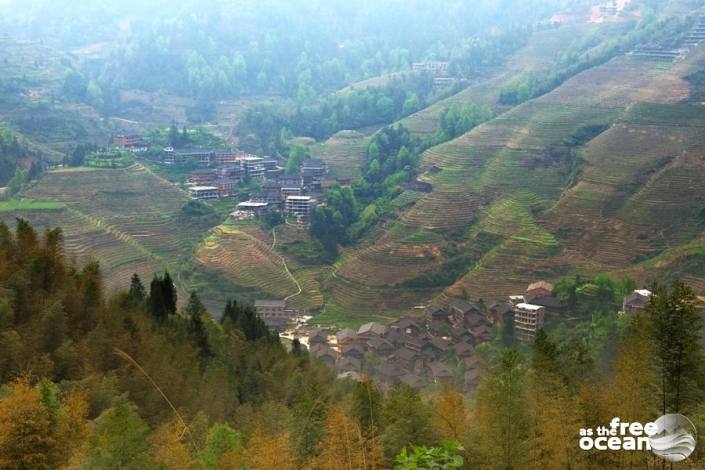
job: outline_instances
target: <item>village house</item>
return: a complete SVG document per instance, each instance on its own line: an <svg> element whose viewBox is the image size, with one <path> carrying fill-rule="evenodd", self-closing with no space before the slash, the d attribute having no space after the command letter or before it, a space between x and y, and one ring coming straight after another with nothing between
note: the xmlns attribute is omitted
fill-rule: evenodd
<svg viewBox="0 0 705 470"><path fill-rule="evenodd" d="M194 199L205 200L209 200L218 199L219 195L219 191L217 187L213 186L193 186L188 189L191 198Z"/></svg>
<svg viewBox="0 0 705 470"><path fill-rule="evenodd" d="M218 188L220 198L221 197L229 197L233 196L237 194L237 187L239 183L237 180L228 178L220 178L210 183L214 186Z"/></svg>
<svg viewBox="0 0 705 470"><path fill-rule="evenodd" d="M418 73L428 73L441 76L447 75L448 71L448 67L449 63L444 61L427 61L423 62L413 62L412 67L413 72Z"/></svg>
<svg viewBox="0 0 705 470"><path fill-rule="evenodd" d="M240 164L239 160L244 154L241 152L230 150L224 149L226 150L216 150L214 153L214 160L216 165L220 165L233 164L235 163Z"/></svg>
<svg viewBox="0 0 705 470"><path fill-rule="evenodd" d="M274 300L260 299L255 301L254 305L256 313L271 330L278 331L283 331L295 323L299 312L297 310L287 306L285 300Z"/></svg>
<svg viewBox="0 0 705 470"><path fill-rule="evenodd" d="M301 175L296 173L290 173L288 174L284 174L279 176L278 181L281 187L303 187L304 183Z"/></svg>
<svg viewBox="0 0 705 470"><path fill-rule="evenodd" d="M235 212L249 213L253 216L257 216L265 214L270 211L270 204L267 202L248 200L237 204L237 211ZM232 212L231 216L237 218L237 214Z"/></svg>
<svg viewBox="0 0 705 470"><path fill-rule="evenodd" d="M360 372L362 369L362 360L354 357L346 356L344 357L340 357L337 362L336 367L338 373L351 372Z"/></svg>
<svg viewBox="0 0 705 470"><path fill-rule="evenodd" d="M418 352L412 350L406 347L403 347L396 350L393 356L396 361L406 370L411 371L423 369L424 359L422 355Z"/></svg>
<svg viewBox="0 0 705 470"><path fill-rule="evenodd" d="M453 371L445 364L441 362L431 362L428 366L433 381L438 384L448 385L452 383L454 376Z"/></svg>
<svg viewBox="0 0 705 470"><path fill-rule="evenodd" d="M367 349L371 352L375 353L379 356L384 357L391 355L395 350L394 345L388 341L380 337L372 337L366 340Z"/></svg>
<svg viewBox="0 0 705 470"><path fill-rule="evenodd" d="M202 166L209 166L214 158L214 154L211 150L193 149L179 149L175 150L177 163L184 163L188 162L192 163L196 163Z"/></svg>
<svg viewBox="0 0 705 470"><path fill-rule="evenodd" d="M644 289L633 290L632 293L624 297L621 312L628 315L636 315L644 310L652 294L651 291Z"/></svg>
<svg viewBox="0 0 705 470"><path fill-rule="evenodd" d="M451 320L454 326L459 327L464 327L468 328L479 324L484 318L480 310L476 305L468 303L467 301L456 299L449 306L449 311L451 316Z"/></svg>
<svg viewBox="0 0 705 470"><path fill-rule="evenodd" d="M138 147L142 146L141 140L140 136L135 134L127 135L120 134L113 137L113 142L116 146L124 149L134 147Z"/></svg>
<svg viewBox="0 0 705 470"><path fill-rule="evenodd" d="M309 185L315 187L320 187L320 182L325 176L327 172L327 164L322 159L308 159L303 162L301 172L305 185Z"/></svg>
<svg viewBox="0 0 705 470"><path fill-rule="evenodd" d="M217 178L216 170L212 169L198 169L191 172L188 181L191 183L196 184L200 184L209 183L213 181Z"/></svg>
<svg viewBox="0 0 705 470"><path fill-rule="evenodd" d="M226 178L235 179L241 182L245 176L245 171L243 167L239 163L237 164L227 165L220 167L216 170L218 176L222 178Z"/></svg>
<svg viewBox="0 0 705 470"><path fill-rule="evenodd" d="M247 177L254 180L263 180L265 177L265 168L263 164L263 158L251 155L247 155L239 157L239 159Z"/></svg>
<svg viewBox="0 0 705 470"><path fill-rule="evenodd" d="M265 201L272 203L280 204L283 200L281 188L280 184L277 181L267 180L262 184L261 188L261 192Z"/></svg>
<svg viewBox="0 0 705 470"><path fill-rule="evenodd" d="M347 345L341 349L340 344L337 349L342 352L342 356L347 357L353 357L362 360L364 359L365 351L360 345L355 344Z"/></svg>
<svg viewBox="0 0 705 470"><path fill-rule="evenodd" d="M505 325L508 321L512 321L514 306L507 302L497 301L493 301L488 304L486 312L486 316L492 324Z"/></svg>
<svg viewBox="0 0 705 470"><path fill-rule="evenodd" d="M341 352L347 347L351 346L356 343L357 338L357 334L354 330L350 329L344 329L336 332L336 337L338 348Z"/></svg>
<svg viewBox="0 0 705 470"><path fill-rule="evenodd" d="M402 189L410 191L414 191L428 193L432 192L433 187L431 183L419 181L418 180L414 180L403 184Z"/></svg>
<svg viewBox="0 0 705 470"><path fill-rule="evenodd" d="M396 322L391 325L391 328L404 335L414 337L418 337L421 333L421 329L419 325L416 321L406 318L401 318Z"/></svg>
<svg viewBox="0 0 705 470"><path fill-rule="evenodd" d="M528 302L530 297L535 297L548 295L552 295L553 289L553 285L547 282L542 280L531 284L527 287L524 297L525 301Z"/></svg>
<svg viewBox="0 0 705 470"><path fill-rule="evenodd" d="M458 343L453 346L453 351L456 357L461 359L475 355L475 350L473 346L469 343Z"/></svg>
<svg viewBox="0 0 705 470"><path fill-rule="evenodd" d="M309 220L317 201L309 196L288 196L285 201L285 207L284 212L287 217L293 218L302 223L307 223Z"/></svg>
<svg viewBox="0 0 705 470"><path fill-rule="evenodd" d="M326 344L316 343L310 347L310 352L311 356L320 361L332 369L334 369L338 358L336 353Z"/></svg>
<svg viewBox="0 0 705 470"><path fill-rule="evenodd" d="M450 315L448 311L444 308L434 308L428 313L429 323L429 327L431 331L437 334L444 334L446 330L450 331Z"/></svg>
<svg viewBox="0 0 705 470"><path fill-rule="evenodd" d="M327 345L328 343L327 335L319 328L315 328L309 332L308 338L308 342L311 349L315 345Z"/></svg>
<svg viewBox="0 0 705 470"><path fill-rule="evenodd" d="M520 303L515 306L514 315L514 330L515 336L518 340L530 342L534 340L538 331L543 328L544 322L545 307L524 303Z"/></svg>
<svg viewBox="0 0 705 470"><path fill-rule="evenodd" d="M358 329L357 334L359 338L369 339L375 337L385 337L388 332L388 327L379 323L375 322L371 322L363 325Z"/></svg>

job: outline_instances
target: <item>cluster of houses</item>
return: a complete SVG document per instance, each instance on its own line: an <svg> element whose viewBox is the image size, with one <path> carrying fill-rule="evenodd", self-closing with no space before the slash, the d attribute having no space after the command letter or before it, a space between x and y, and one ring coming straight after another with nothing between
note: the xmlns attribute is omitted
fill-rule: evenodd
<svg viewBox="0 0 705 470"><path fill-rule="evenodd" d="M445 61L426 61L422 62L414 62L412 65L412 71L415 73L422 73L432 75L434 86L444 86L452 84L457 80L453 77L449 76L449 63Z"/></svg>
<svg viewBox="0 0 705 470"><path fill-rule="evenodd" d="M459 299L451 302L447 307L431 309L421 318L403 317L388 326L373 322L361 326L358 330L344 329L332 335L320 329L311 330L308 334L308 346L311 355L336 370L338 376L358 380L365 376L371 377L384 388L399 383L405 383L417 389L433 383L462 386L463 390L470 391L478 385L480 376L480 361L475 352L475 345L493 338L492 322L478 306Z"/></svg>
<svg viewBox="0 0 705 470"><path fill-rule="evenodd" d="M299 173L287 174L275 158L255 156L239 150L177 149L169 147L163 149L162 163L166 165L197 165L201 167L192 171L188 179L188 192L193 199L210 200L238 195L238 185L246 181L258 181L262 184L259 190L251 193L249 200L238 203L236 210L231 214L234 219L245 219L264 214L274 209L279 209L289 218L303 223L307 222L318 201L317 192L333 184L325 178L329 170L324 160L316 159L308 159L303 162Z"/></svg>
<svg viewBox="0 0 705 470"><path fill-rule="evenodd" d="M308 328L297 310L289 306L282 300L256 300L255 305L257 313L271 329L278 331L288 330L287 337L300 339L309 349L310 354L336 371L339 377L360 380L364 377L371 377L384 388L402 382L418 389L433 384L454 385L469 393L478 385L482 371L482 362L475 351L477 345L496 336L495 325L512 325L515 339L522 342L532 342L548 317L562 315L568 306L553 295L553 285L545 281L538 281L529 285L523 294L509 296L508 301L492 301L475 304L456 298L444 306L427 308L422 316L406 316L389 325L374 322L363 325L357 330L345 329L336 332L315 328ZM624 298L621 314L635 315L644 309L651 295L647 289L638 289Z"/></svg>
<svg viewBox="0 0 705 470"><path fill-rule="evenodd" d="M318 159L307 159L302 164L300 173L283 173L263 181L259 191L251 193L249 200L238 203L236 211L231 214L236 219L247 218L277 209L282 211L287 218L301 223L307 223L314 208L319 204L320 196L320 190L328 187L328 182L325 178L328 171L325 161Z"/></svg>

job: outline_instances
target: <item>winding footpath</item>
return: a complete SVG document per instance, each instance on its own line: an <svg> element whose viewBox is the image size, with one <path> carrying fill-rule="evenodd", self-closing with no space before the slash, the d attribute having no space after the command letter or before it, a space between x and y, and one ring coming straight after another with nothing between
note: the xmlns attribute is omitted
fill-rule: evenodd
<svg viewBox="0 0 705 470"><path fill-rule="evenodd" d="M302 287L290 271L288 267L285 259L282 255L278 254L275 250L276 240L276 228L273 228L272 231L273 238L273 242L271 248L272 252L276 254L281 260L283 264L285 271L290 278L295 284L297 286L298 292L295 293L285 298L284 301L286 301L299 295L302 293Z"/></svg>

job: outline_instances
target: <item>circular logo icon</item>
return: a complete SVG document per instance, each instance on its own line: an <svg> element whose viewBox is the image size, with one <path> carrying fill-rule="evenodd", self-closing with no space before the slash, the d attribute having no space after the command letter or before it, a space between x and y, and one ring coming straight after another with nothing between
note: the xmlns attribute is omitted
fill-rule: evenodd
<svg viewBox="0 0 705 470"><path fill-rule="evenodd" d="M657 429L656 433L649 437L652 452L666 461L675 462L679 462L686 459L694 450L696 446L697 436L697 432L693 423L686 417L680 414L666 414L655 421Z"/></svg>

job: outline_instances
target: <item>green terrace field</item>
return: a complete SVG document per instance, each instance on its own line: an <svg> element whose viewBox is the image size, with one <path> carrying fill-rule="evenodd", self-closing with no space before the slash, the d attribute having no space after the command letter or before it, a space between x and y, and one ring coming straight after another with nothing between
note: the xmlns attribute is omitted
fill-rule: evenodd
<svg viewBox="0 0 705 470"><path fill-rule="evenodd" d="M26 219L38 230L57 226L61 227L65 241L66 256L75 259L80 265L91 259L99 259L107 284L108 290L128 288L132 273L137 273L148 282L152 274L163 269L163 264L157 259L149 255L140 246L120 237L117 233L97 224L95 220L75 209L63 208L39 208L49 203L37 203L31 206L22 205L12 210L0 210L0 219L13 229L15 218L20 217ZM62 206L60 203L50 203Z"/></svg>
<svg viewBox="0 0 705 470"><path fill-rule="evenodd" d="M311 157L323 159L327 163L331 175L336 177L356 179L360 177L362 167L366 160L367 148L372 135L369 133L363 133L356 131L345 130L337 133L324 142L318 143L310 147Z"/></svg>
<svg viewBox="0 0 705 470"><path fill-rule="evenodd" d="M98 259L103 267L110 287L123 287L128 285L131 274L137 272L148 281L153 273L168 268L176 273L182 265L188 265L196 246L211 227L209 222L189 216L182 211L189 199L186 194L175 186L155 176L138 164L126 169L96 170L88 171L80 168L73 172L66 169L46 174L23 192L23 196L32 199L11 200L0 204L2 220L11 221L15 217L26 218L39 228L61 226L67 237L67 252L81 262L90 257ZM178 286L184 294L188 287L182 284Z"/></svg>
<svg viewBox="0 0 705 470"><path fill-rule="evenodd" d="M585 38L594 36L598 38L598 44L606 41L624 27L618 24L597 26L584 23L573 23L534 32L529 38L527 44L508 57L501 66L482 73L463 91L436 103L399 121L413 133L421 137L425 137L434 133L438 128L440 116L443 110L454 104L472 104L486 106L497 114L506 111L507 107L498 104L498 99L503 88L516 83L519 78L532 74L539 77L553 69L557 57L570 50L587 48L588 42L584 44Z"/></svg>

